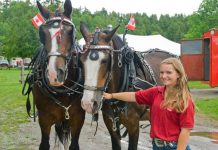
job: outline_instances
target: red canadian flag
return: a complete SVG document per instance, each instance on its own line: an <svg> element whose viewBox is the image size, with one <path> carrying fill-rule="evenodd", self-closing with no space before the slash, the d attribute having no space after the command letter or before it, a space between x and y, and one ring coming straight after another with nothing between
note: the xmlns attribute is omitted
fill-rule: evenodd
<svg viewBox="0 0 218 150"><path fill-rule="evenodd" d="M131 17L127 25L126 24L126 28L133 31L133 29L134 31L136 26L135 25L135 20L134 16L131 16Z"/></svg>
<svg viewBox="0 0 218 150"><path fill-rule="evenodd" d="M41 15L39 14L41 13L37 13L37 14L33 19L32 17L32 22L35 27L38 28L39 28L39 26L43 24L45 21Z"/></svg>

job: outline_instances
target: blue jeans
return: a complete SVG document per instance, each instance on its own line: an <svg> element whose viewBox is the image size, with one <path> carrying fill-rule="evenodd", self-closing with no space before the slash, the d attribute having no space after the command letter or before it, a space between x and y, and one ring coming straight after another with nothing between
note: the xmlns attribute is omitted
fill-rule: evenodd
<svg viewBox="0 0 218 150"><path fill-rule="evenodd" d="M177 144L168 145L163 147L157 147L155 143L153 142L152 141L153 149L154 150L176 150L177 146ZM191 148L189 146L188 144L185 150L191 150Z"/></svg>

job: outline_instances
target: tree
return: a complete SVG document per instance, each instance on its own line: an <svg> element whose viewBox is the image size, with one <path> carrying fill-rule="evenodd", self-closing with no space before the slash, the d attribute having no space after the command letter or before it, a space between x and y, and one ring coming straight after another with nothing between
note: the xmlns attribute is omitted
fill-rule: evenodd
<svg viewBox="0 0 218 150"><path fill-rule="evenodd" d="M197 38L201 37L203 31L207 31L211 28L217 27L218 17L217 5L216 0L204 0L199 8L199 10L190 16L186 16L179 14L173 16L165 15L161 15L159 20L156 15L147 16L146 13L123 14L114 12L109 13L105 8L92 14L87 8L73 9L72 20L77 30L76 38L80 39L81 35L79 31L80 21L86 22L89 27L90 32L94 32L96 27L105 28L108 24L112 24L114 27L120 24L120 27L117 32L119 34L124 34L125 26L128 22L131 15L135 15L136 26L136 30L128 33L130 34L143 35L149 35L160 34L166 37L171 40L178 42L184 38ZM27 0L26 2L22 1L18 1L10 3L0 3L0 27L0 53L4 51L8 58L16 56L23 57L28 57L33 56L35 50L39 45L39 41L38 30L32 25L31 20L39 10L34 6ZM60 0L52 0L52 6L49 0L43 2L43 5L52 11L56 10L61 2ZM4 0L4 1L10 2L10 0Z"/></svg>
<svg viewBox="0 0 218 150"><path fill-rule="evenodd" d="M203 0L203 1L200 6L197 12L196 12L188 18L188 23L189 29L185 36L188 38L197 38L201 37L203 32L207 31L212 28L218 28L218 5L217 0Z"/></svg>
<svg viewBox="0 0 218 150"><path fill-rule="evenodd" d="M38 45L38 35L37 37L38 32L37 31L33 26L31 22L31 19L36 13L37 12L31 4L27 2L12 2L11 4L10 2L10 7L4 10L2 14L3 18L4 21L0 22L4 27L5 28L1 31L3 34L1 38L3 45L3 49L5 52L5 54L8 58L16 56L25 57L31 57Z"/></svg>

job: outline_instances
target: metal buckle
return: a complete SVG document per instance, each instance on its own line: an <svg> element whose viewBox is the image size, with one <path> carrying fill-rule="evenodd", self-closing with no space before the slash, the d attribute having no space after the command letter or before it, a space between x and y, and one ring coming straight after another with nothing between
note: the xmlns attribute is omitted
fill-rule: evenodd
<svg viewBox="0 0 218 150"><path fill-rule="evenodd" d="M171 147L173 147L175 145L171 142L170 142L167 144Z"/></svg>
<svg viewBox="0 0 218 150"><path fill-rule="evenodd" d="M168 146L173 147L174 143L175 142L170 142L159 139L155 138L153 140L156 146L159 147L163 147Z"/></svg>
<svg viewBox="0 0 218 150"><path fill-rule="evenodd" d="M166 142L162 140L155 138L154 137L154 142L157 147L162 147L166 146Z"/></svg>

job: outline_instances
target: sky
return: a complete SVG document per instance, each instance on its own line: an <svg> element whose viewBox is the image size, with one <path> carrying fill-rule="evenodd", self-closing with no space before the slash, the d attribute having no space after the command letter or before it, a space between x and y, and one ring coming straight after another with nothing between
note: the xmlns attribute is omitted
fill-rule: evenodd
<svg viewBox="0 0 218 150"><path fill-rule="evenodd" d="M145 12L148 16L155 14L159 17L162 13L163 15L168 14L173 17L176 14L180 14L189 15L198 10L199 7L203 0L71 0L73 8L83 8L85 7L93 13L98 10L100 10L104 7L108 12L112 12L113 11L123 13L123 14L128 13L134 13L136 12L141 13Z"/></svg>

